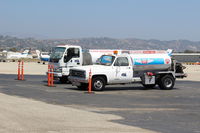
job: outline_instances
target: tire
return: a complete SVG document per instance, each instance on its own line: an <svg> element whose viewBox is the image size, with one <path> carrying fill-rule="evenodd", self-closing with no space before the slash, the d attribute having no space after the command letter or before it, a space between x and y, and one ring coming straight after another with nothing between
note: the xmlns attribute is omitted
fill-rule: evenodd
<svg viewBox="0 0 200 133"><path fill-rule="evenodd" d="M77 88L83 90L87 90L88 88L88 84L84 83L80 83L82 84L79 86L77 86Z"/></svg>
<svg viewBox="0 0 200 133"><path fill-rule="evenodd" d="M159 84L160 89L167 90L173 89L175 83L175 79L170 75L166 75L164 76L160 79L158 84Z"/></svg>
<svg viewBox="0 0 200 133"><path fill-rule="evenodd" d="M95 91L102 91L105 87L105 79L102 77L95 77L92 81L92 89Z"/></svg>
<svg viewBox="0 0 200 133"><path fill-rule="evenodd" d="M142 84L144 88L148 89L152 89L153 88L157 85L156 84L152 84L148 85Z"/></svg>
<svg viewBox="0 0 200 133"><path fill-rule="evenodd" d="M68 77L66 76L59 78L59 81L64 84L64 83L68 83Z"/></svg>

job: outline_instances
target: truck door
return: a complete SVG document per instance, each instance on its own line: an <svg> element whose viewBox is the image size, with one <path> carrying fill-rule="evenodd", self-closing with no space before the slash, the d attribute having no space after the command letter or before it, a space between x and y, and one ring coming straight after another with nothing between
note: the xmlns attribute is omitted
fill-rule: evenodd
<svg viewBox="0 0 200 133"><path fill-rule="evenodd" d="M126 57L118 57L115 61L113 68L115 69L114 78L114 82L117 83L127 83L131 82L133 75L133 71L130 63L129 62L128 58Z"/></svg>
<svg viewBox="0 0 200 133"><path fill-rule="evenodd" d="M79 66L81 64L80 55L80 49L78 48L68 48L65 54L64 59L64 63L66 63L66 66L70 66L68 67L73 66Z"/></svg>

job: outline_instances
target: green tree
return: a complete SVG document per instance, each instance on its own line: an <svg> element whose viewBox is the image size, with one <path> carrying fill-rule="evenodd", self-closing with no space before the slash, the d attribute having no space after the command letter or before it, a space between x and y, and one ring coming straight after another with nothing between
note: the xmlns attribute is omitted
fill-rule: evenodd
<svg viewBox="0 0 200 133"><path fill-rule="evenodd" d="M10 48L9 51L16 52L17 52L17 48Z"/></svg>
<svg viewBox="0 0 200 133"><path fill-rule="evenodd" d="M185 50L184 53L196 53L196 51L189 50Z"/></svg>

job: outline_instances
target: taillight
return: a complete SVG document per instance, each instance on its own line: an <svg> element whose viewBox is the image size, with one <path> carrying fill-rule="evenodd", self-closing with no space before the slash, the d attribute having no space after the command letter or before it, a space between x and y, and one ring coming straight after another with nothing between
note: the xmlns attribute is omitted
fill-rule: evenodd
<svg viewBox="0 0 200 133"><path fill-rule="evenodd" d="M149 76L153 76L155 74L151 72L149 72L145 73Z"/></svg>

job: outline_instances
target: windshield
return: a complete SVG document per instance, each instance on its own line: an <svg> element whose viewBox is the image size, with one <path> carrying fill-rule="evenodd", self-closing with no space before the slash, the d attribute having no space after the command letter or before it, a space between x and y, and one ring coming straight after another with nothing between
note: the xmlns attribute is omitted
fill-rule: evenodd
<svg viewBox="0 0 200 133"><path fill-rule="evenodd" d="M99 59L99 64L104 65L108 65L108 66L112 65L113 62L115 58L114 56L104 55L100 57L102 58Z"/></svg>
<svg viewBox="0 0 200 133"><path fill-rule="evenodd" d="M57 61L61 59L63 55L63 53L64 53L66 48L62 47L55 47L52 52L50 58L50 60L53 60L51 61L56 60Z"/></svg>

